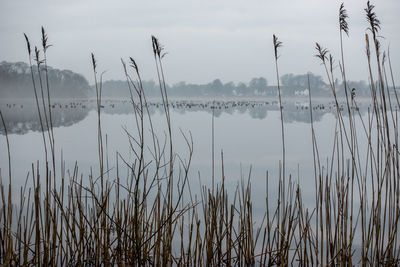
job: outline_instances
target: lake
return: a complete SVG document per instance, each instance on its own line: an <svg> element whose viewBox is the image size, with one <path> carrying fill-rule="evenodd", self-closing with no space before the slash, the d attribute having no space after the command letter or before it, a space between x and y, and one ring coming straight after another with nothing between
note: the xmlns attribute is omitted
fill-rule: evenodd
<svg viewBox="0 0 400 267"><path fill-rule="evenodd" d="M212 121L214 115L214 148L215 180L220 182L222 170L221 153L223 151L225 179L233 191L242 177L248 178L251 169L251 182L253 186L253 196L256 200L265 198L265 184L267 170L272 188L279 174L279 165L282 158L282 144L280 114L277 101L273 99L219 99L215 100L199 99L191 100L177 99L170 102L174 150L183 158L187 157L187 147L183 134L192 135L194 150L190 173L191 184L199 185L199 177L202 184L209 185L212 180ZM98 165L97 126L97 114L94 100L66 100L52 102L52 115L56 148L56 161L61 163L61 157L65 161L66 169L72 171L76 161L79 167L79 173L85 177L89 175L91 167L95 170ZM39 160L43 163L45 159L42 135L35 102L31 101L3 101L0 107L3 113L10 141L14 190L24 184L26 176L32 172L32 164ZM314 197L314 176L309 103L307 98L285 100L283 109L286 150L286 172L302 185L304 196L312 201ZM108 177L112 178L116 168L116 152L120 153L128 162L132 157L129 147L129 140L125 129L135 136L135 122L132 105L126 100L105 99L102 104L101 119L104 142L107 141L108 167ZM332 101L325 99L313 100L313 117L320 158L324 162L331 156L337 122L336 109ZM156 100L149 100L149 109L156 134L162 141L167 133L165 117L161 103ZM5 139L2 135L0 143L0 166L4 182L8 169L7 152ZM368 102L364 101L360 105L360 111L365 119ZM4 130L2 126L0 133L4 135Z"/></svg>

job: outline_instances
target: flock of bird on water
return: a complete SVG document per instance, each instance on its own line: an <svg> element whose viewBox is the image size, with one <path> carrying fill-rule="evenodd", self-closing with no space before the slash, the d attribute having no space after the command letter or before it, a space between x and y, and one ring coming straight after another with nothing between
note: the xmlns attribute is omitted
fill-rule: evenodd
<svg viewBox="0 0 400 267"><path fill-rule="evenodd" d="M241 107L252 108L265 106L269 106L273 109L274 108L279 109L279 105L278 101L261 101L257 100L253 101L235 100L227 101L204 101L182 100L178 100L174 101L170 101L168 106L174 109L189 109L193 108L206 110L239 108ZM78 108L85 109L96 104L96 100L80 100L82 101L60 102L56 102L51 105L52 109L76 109ZM313 110L317 110L329 112L336 110L336 105L334 101L317 104L313 106ZM131 100L105 100L103 104L99 106L102 108L115 108L118 104L123 105L131 104ZM296 110L307 110L309 107L309 103L296 101L292 103ZM6 108L18 108L23 109L25 105L14 103L5 103ZM152 101L148 101L147 104L150 107L160 108L164 105L160 102ZM345 104L339 104L339 108L343 110ZM358 106L353 109L359 110ZM284 105L282 105L282 109L284 109Z"/></svg>

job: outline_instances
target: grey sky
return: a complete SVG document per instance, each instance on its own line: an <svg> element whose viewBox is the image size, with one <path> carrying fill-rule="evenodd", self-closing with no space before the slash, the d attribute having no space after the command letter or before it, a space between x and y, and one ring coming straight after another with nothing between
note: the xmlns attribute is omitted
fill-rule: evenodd
<svg viewBox="0 0 400 267"><path fill-rule="evenodd" d="M284 45L280 51L280 74L289 73L302 74L308 71L323 75L323 70L315 56L315 41L319 43L330 50L338 63L339 53L338 11L341 1L327 0L283 0L279 1L259 0L216 0L212 1L164 0L145 1L141 0L122 0L114 1L96 0L86 1L78 0L62 1L0 0L0 38L1 48L0 61L28 61L23 35L24 31L36 44L40 44L40 26L44 26L48 33L50 43L54 45L49 51L49 64L57 68L68 69L81 73L93 81L90 63L90 53L94 52L98 60L100 70L106 70L105 79L123 79L123 73L120 58L135 57L144 79L155 79L156 75L151 47L151 35L158 37L168 54L164 60L168 83L181 81L204 83L219 77L223 82L232 81L248 81L251 77L265 76L271 85L276 83L273 60L272 35L275 33ZM349 15L350 38L345 37L345 57L348 73L347 77L351 80L367 80L364 34L368 26L364 10L367 1L349 0L344 3ZM382 44L385 49L390 43L392 64L395 72L395 78L399 83L400 65L400 25L398 17L400 9L400 1L396 0L375 1L371 3L377 6L375 10L382 24Z"/></svg>

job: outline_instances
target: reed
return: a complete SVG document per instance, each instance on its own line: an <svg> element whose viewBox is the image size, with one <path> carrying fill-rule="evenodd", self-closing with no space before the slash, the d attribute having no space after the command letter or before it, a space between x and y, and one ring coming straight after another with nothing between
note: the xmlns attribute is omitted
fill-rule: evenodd
<svg viewBox="0 0 400 267"><path fill-rule="evenodd" d="M335 105L336 125L331 155L325 162L321 160L313 118L312 89L309 84L310 135L312 143L315 189L315 204L304 203L301 186L290 174L286 174L284 116L278 68L278 50L282 44L274 34L273 41L281 122L282 156L278 177L272 177L266 172L265 214L254 214L251 169L238 183L234 191L227 189L223 151L220 159L221 165L220 176L214 168L214 137L212 147L212 186L202 186L199 195L193 194L190 168L194 150L191 133L180 132L187 149L182 155L174 150L173 125L169 109L170 105L163 66L164 48L156 37L152 36L153 52L166 124L165 133L161 134L155 130L138 64L133 57L121 61L126 80L133 112L134 131L125 130L132 158L126 158L121 153L109 156L107 132L102 123L102 76L95 55L91 57L96 93L98 164L86 178L80 174L78 163L70 170L66 170L64 159L60 158L60 168L56 168L55 138L52 124L50 88L46 52L49 47L47 35L42 27L42 58L39 49L35 48L36 71L31 62L32 53L30 41L25 34L30 62L33 87L42 133L45 163L34 162L16 201L13 197L12 151L5 128L5 139L8 151L8 182L4 182L0 171L0 264L7 266L173 266L290 266L294 265L307 266L398 266L400 262L400 235L398 230L400 215L400 177L398 108L400 108L389 53L383 52L378 38L381 25L374 11L374 6L368 2L365 11L369 28L366 38L366 57L370 76L371 104L367 118L360 115L356 89L348 88L346 76L344 34L349 35L346 10L343 4L339 7L340 76L344 84L345 96L343 104L337 95L334 55L316 43L317 57L326 73ZM360 138L367 140L366 154L361 154ZM108 168L111 160L115 161L115 171ZM0 111L1 120L4 128L6 119ZM211 129L214 135L214 116Z"/></svg>

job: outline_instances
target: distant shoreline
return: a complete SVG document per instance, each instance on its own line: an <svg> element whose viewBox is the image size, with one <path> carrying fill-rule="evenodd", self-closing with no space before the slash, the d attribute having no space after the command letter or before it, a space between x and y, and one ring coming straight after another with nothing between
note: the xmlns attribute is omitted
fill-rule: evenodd
<svg viewBox="0 0 400 267"><path fill-rule="evenodd" d="M228 102L229 101L250 101L265 102L263 101L271 102L279 100L277 96L273 97L269 96L254 96L250 97L234 96L225 97L221 96L210 97L206 96L202 96L184 97L175 96L173 97L169 97L169 101L205 101L209 102L216 101ZM51 98L51 103L60 102L75 102L73 101L89 102L96 101L96 97L89 97L87 98ZM19 103L35 101L35 98L0 98L0 103L2 104L15 102ZM309 101L308 96L283 96L282 99L286 102ZM334 101L333 97L312 96L311 103L324 103ZM129 97L102 97L102 101L130 101ZM356 98L356 102L361 103L371 102L371 97L361 96ZM146 99L150 102L157 102L163 100L159 97L149 97ZM337 97L338 102L346 101L346 97Z"/></svg>

